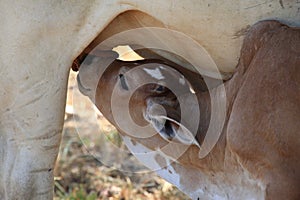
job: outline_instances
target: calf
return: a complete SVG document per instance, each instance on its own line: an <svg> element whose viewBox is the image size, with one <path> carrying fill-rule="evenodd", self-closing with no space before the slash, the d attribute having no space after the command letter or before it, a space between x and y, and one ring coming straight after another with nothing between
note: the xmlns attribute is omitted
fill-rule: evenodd
<svg viewBox="0 0 300 200"><path fill-rule="evenodd" d="M286 26L275 21L264 21L253 26L245 38L240 57L240 61L234 76L224 84L226 95L220 86L202 90L194 84L196 75L192 75L185 70L181 71L169 68L160 62L152 62L142 61L128 64L116 60L101 76L95 90L95 97L91 97L96 105L103 114L120 132L125 142L132 151L156 152L155 156L148 155L148 162L144 162L148 167L153 169L159 165L157 173L181 189L193 198L220 199L300 199L300 164L299 153L300 139L299 135L300 125L300 30ZM210 124L217 126L220 121L212 121L212 105L226 102L226 114L220 136L217 142L206 157L201 158L202 146L205 146L205 137L209 137L206 132ZM92 75L78 73L79 86L84 94L90 87L85 83L84 78L90 79ZM180 91L178 96L172 89L165 87L167 79L172 79ZM182 107L190 106L190 120L186 122L182 115ZM196 131L191 131L194 118L199 118ZM131 123L122 123L120 119ZM145 132L134 132L137 130L144 130ZM119 116L114 115L117 109ZM136 126L144 128L136 130Z"/></svg>

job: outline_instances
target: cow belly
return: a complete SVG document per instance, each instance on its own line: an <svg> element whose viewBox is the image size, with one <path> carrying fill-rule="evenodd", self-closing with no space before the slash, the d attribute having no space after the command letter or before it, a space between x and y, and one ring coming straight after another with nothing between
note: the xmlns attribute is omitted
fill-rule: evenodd
<svg viewBox="0 0 300 200"><path fill-rule="evenodd" d="M297 0L287 1L252 1L232 0L228 1L224 0L220 1L218 0L196 1L161 1L157 0L149 2L149 1L132 0L138 9L150 15L163 22L165 26L174 30L179 31L193 38L206 49L216 63L219 69L224 72L233 72L237 65L238 60L243 38L252 25L259 21L269 19L276 19L293 26L300 26L300 16L298 12L300 6ZM182 48L182 44L178 42L178 49ZM187 52L193 49L186 49Z"/></svg>

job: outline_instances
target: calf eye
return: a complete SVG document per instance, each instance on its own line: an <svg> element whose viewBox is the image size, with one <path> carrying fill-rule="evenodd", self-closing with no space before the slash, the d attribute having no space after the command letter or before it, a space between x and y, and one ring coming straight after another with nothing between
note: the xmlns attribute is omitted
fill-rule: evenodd
<svg viewBox="0 0 300 200"><path fill-rule="evenodd" d="M124 76L123 74L119 74L120 84L121 82L121 87L125 90L129 90L129 89Z"/></svg>

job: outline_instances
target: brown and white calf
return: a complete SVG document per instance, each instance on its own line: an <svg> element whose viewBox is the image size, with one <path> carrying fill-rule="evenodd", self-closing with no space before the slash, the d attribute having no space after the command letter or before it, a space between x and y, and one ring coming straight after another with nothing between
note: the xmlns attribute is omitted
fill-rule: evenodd
<svg viewBox="0 0 300 200"><path fill-rule="evenodd" d="M257 24L251 28L244 41L237 70L232 78L224 83L226 95L219 85L209 89L195 85L195 80L202 81L196 75L175 65L169 64L174 69L167 69L165 63L152 61L140 61L133 63L126 63L116 60L102 75L97 86L91 86L84 79L96 78L94 73L89 73L90 69L100 67L99 60L95 60L90 66L81 66L78 78L80 90L89 95L90 88L94 88L95 97L91 97L104 116L119 129L124 141L131 151L148 167L189 195L192 199L300 199L300 122L300 29L292 28L274 21L265 21ZM226 119L220 137L216 144L206 157L200 159L201 146L205 140L207 129L210 123L219 124L218 120L211 122L211 104L226 102ZM183 96L183 104L187 104L194 110L199 109L200 113L198 132L191 138L191 133L183 131L180 126L181 111L179 101ZM152 128L156 134L145 137L144 133L126 132L132 130L129 124L116 122L114 112L114 105L118 108L118 119L125 119L129 116L138 126ZM172 90L164 86L167 79L177 80L177 88L186 91L177 97ZM188 98L195 94L199 104L190 104ZM142 85L149 77L155 81L148 84ZM196 117L191 111L190 121ZM125 100L130 93L130 98L127 105ZM186 82L181 80L182 76L186 78ZM190 86L187 81L192 82Z"/></svg>

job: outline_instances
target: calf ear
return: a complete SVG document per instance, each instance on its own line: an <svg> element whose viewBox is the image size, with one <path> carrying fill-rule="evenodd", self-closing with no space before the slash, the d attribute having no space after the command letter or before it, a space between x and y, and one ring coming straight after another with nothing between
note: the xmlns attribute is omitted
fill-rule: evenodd
<svg viewBox="0 0 300 200"><path fill-rule="evenodd" d="M277 21L273 20L265 20L267 21L263 21L259 22L252 26L246 35L243 42L240 55L240 61L238 69L239 72L244 73L251 62L255 55L260 49L272 36L274 32L285 25Z"/></svg>

